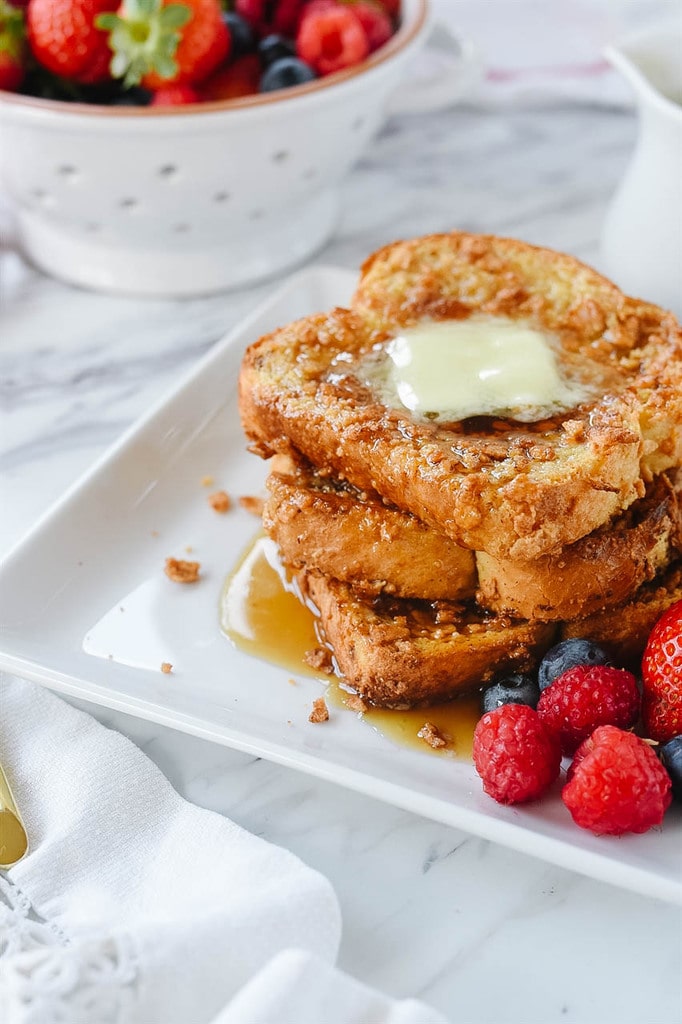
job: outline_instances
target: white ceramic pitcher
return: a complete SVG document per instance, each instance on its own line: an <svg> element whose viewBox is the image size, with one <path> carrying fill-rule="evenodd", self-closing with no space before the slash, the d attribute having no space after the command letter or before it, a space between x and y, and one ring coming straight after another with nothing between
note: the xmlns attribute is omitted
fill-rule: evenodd
<svg viewBox="0 0 682 1024"><path fill-rule="evenodd" d="M606 50L606 57L626 78L635 92L639 115L639 133L634 156L612 203L605 222L602 247L602 265L605 272L626 292L664 306L682 317L682 22L681 18L654 26L630 36Z"/></svg>

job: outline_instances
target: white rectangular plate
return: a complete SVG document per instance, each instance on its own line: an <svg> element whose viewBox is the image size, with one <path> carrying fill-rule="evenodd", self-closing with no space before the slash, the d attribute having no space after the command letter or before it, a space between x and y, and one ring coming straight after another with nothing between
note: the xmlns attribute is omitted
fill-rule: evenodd
<svg viewBox="0 0 682 1024"><path fill-rule="evenodd" d="M395 745L350 712L337 710L323 727L307 723L311 700L322 693L318 681L300 676L296 686L286 685L291 673L236 650L218 629L218 602L223 580L258 529L253 516L238 508L223 516L209 509L201 479L208 474L233 497L263 492L264 464L247 452L237 413L236 384L243 348L261 334L302 315L349 302L356 277L343 269L317 268L299 274L221 343L217 344L180 385L135 426L79 481L7 558L0 572L0 667L60 691L173 727L310 773L554 863L647 895L682 903L682 818L678 808L670 812L663 828L638 837L597 838L576 828L556 793L529 807L503 808L484 795L472 765ZM164 577L163 566L167 555L196 558L202 565L202 580L194 586L177 586ZM170 677L159 670L164 660L175 666Z"/></svg>

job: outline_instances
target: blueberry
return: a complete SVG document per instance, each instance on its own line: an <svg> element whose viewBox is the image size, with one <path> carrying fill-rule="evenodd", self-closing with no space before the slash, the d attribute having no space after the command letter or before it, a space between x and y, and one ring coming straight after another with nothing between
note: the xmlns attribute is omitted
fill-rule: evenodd
<svg viewBox="0 0 682 1024"><path fill-rule="evenodd" d="M488 712L507 704L523 704L535 708L539 699L540 691L537 683L531 676L520 674L511 674L496 682L483 692L482 701L483 711Z"/></svg>
<svg viewBox="0 0 682 1024"><path fill-rule="evenodd" d="M296 48L294 43L282 36L275 34L271 34L261 40L258 46L258 53L264 68L268 68L276 61L285 57L296 57Z"/></svg>
<svg viewBox="0 0 682 1024"><path fill-rule="evenodd" d="M678 735L663 745L659 750L661 760L669 775L672 781L672 791L674 796L678 801L682 801L682 735Z"/></svg>
<svg viewBox="0 0 682 1024"><path fill-rule="evenodd" d="M228 11L221 16L229 31L231 40L230 53L230 59L233 60L253 51L256 45L256 38L252 26L242 17L236 13Z"/></svg>
<svg viewBox="0 0 682 1024"><path fill-rule="evenodd" d="M292 87L312 80L316 77L314 71L302 61L293 57L285 57L277 60L267 68L261 79L260 86L260 92L267 92Z"/></svg>
<svg viewBox="0 0 682 1024"><path fill-rule="evenodd" d="M577 638L572 638L560 642L551 648L545 655L539 667L538 679L540 691L546 689L552 682L569 669L579 666L590 666L611 664L611 660L606 652L593 641Z"/></svg>

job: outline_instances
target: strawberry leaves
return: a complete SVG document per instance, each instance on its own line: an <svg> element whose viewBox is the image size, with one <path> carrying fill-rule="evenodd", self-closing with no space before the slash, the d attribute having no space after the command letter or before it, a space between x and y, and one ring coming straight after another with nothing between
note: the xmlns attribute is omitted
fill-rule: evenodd
<svg viewBox="0 0 682 1024"><path fill-rule="evenodd" d="M182 35L181 31L192 17L192 10L184 3L173 3L163 6L163 0L125 0L117 13L102 13L96 20L97 27L109 32L109 45L113 53L110 68L112 77L122 79L126 88L139 84L146 74L154 72L164 79L172 80L178 72L178 65L174 58Z"/></svg>

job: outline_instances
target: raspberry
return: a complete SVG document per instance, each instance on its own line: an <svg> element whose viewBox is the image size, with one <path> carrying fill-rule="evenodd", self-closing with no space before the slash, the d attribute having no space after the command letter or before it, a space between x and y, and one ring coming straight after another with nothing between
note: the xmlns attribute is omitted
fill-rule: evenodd
<svg viewBox="0 0 682 1024"><path fill-rule="evenodd" d="M540 796L559 775L561 756L558 738L546 728L534 710L526 705L507 704L483 715L474 731L473 754L475 767L482 779L485 792L500 803L511 804L532 800Z"/></svg>
<svg viewBox="0 0 682 1024"><path fill-rule="evenodd" d="M304 8L304 0L279 0L274 4L268 0L236 0L233 11L246 21L262 37L272 33L293 36L301 13Z"/></svg>
<svg viewBox="0 0 682 1024"><path fill-rule="evenodd" d="M326 75L361 62L369 54L369 43L362 25L351 8L340 6L307 11L301 21L296 42L298 56L321 76Z"/></svg>
<svg viewBox="0 0 682 1024"><path fill-rule="evenodd" d="M611 725L604 725L597 728L578 750L566 784L562 791L562 799L577 825L599 835L619 835L630 832L643 833L653 826L660 825L672 799L670 778L650 746L632 733L626 732Z"/></svg>
<svg viewBox="0 0 682 1024"><path fill-rule="evenodd" d="M352 7L353 12L361 23L368 40L370 52L373 52L389 40L393 34L393 27L387 12L372 0L358 0Z"/></svg>
<svg viewBox="0 0 682 1024"><path fill-rule="evenodd" d="M607 666L576 666L565 672L541 693L537 708L538 714L545 725L559 736L563 753L572 754L587 737L600 725L612 725L625 729L634 725L638 718L641 703L635 677L628 671Z"/></svg>
<svg viewBox="0 0 682 1024"><path fill-rule="evenodd" d="M682 601L678 601L665 612L654 626L647 642L642 661L643 695L643 720L648 736L661 742L666 742L682 732Z"/></svg>

